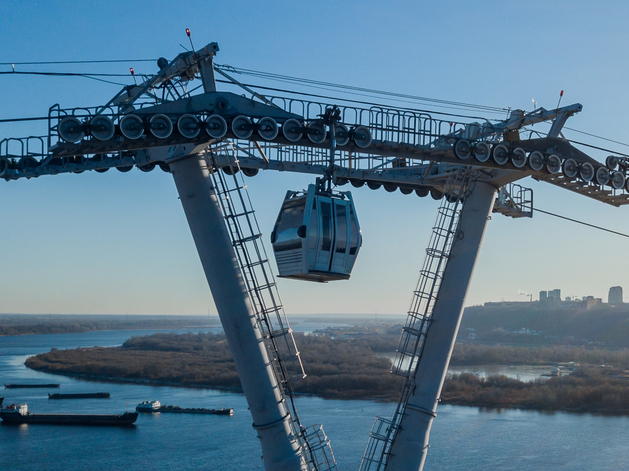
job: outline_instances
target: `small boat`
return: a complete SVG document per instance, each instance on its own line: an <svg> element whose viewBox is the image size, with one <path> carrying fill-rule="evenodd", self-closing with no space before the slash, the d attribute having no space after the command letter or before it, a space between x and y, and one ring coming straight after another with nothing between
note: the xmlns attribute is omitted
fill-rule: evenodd
<svg viewBox="0 0 629 471"><path fill-rule="evenodd" d="M102 426L130 426L137 420L138 412L126 412L122 414L34 414L28 411L27 404L14 404L0 410L0 418L4 423L11 424L38 424L61 425L79 425Z"/></svg>
<svg viewBox="0 0 629 471"><path fill-rule="evenodd" d="M57 383L41 384L22 384L17 383L13 384L4 384L4 387L8 389L23 388L59 388L61 384Z"/></svg>
<svg viewBox="0 0 629 471"><path fill-rule="evenodd" d="M233 415L233 408L212 409L198 408L182 408L178 406L163 406L159 401L155 400L156 401L143 401L136 406L136 412L144 412L175 413L200 414L223 415Z"/></svg>
<svg viewBox="0 0 629 471"><path fill-rule="evenodd" d="M106 392L99 393L48 393L49 399L73 399L94 398L110 398L110 393Z"/></svg>
<svg viewBox="0 0 629 471"><path fill-rule="evenodd" d="M160 401L156 400L152 401L144 401L140 403L136 406L136 411L141 412L158 412L161 405Z"/></svg>

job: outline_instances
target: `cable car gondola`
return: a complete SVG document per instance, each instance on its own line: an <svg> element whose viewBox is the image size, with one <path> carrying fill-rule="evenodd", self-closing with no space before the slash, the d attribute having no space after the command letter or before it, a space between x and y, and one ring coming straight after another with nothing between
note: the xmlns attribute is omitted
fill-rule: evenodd
<svg viewBox="0 0 629 471"><path fill-rule="evenodd" d="M271 239L280 277L309 281L324 282L349 279L354 264L362 243L362 237L353 201L350 192L333 192L320 189L312 183L306 192L288 191L271 235Z"/></svg>

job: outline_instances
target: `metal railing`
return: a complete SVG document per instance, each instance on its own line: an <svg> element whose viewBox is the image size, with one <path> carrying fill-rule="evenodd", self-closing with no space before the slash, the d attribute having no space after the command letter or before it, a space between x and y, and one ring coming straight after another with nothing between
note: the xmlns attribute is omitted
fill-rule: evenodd
<svg viewBox="0 0 629 471"><path fill-rule="evenodd" d="M533 217L533 193L531 189L517 184L509 184L500 188L500 190L495 201L493 211L508 216L515 218L522 217Z"/></svg>

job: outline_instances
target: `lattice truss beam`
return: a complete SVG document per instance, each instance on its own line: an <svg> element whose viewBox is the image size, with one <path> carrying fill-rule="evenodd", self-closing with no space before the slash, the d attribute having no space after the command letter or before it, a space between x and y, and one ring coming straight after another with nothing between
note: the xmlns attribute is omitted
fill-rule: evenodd
<svg viewBox="0 0 629 471"><path fill-rule="evenodd" d="M260 169L322 174L328 169L331 143L329 128L322 123L321 117L330 106L339 106L339 120L335 126L335 158L333 176L335 183L369 187L442 198L448 176L462 164L482 170L482 178L502 186L529 176L616 206L629 203L627 180L628 162L624 157L610 156L603 165L560 138L560 131L567 118L582 110L581 105L576 104L552 110L539 109L527 114L515 109L505 121L459 122L437 118L427 113L410 109L382 106L357 106L342 99L314 102L303 96L263 96L244 86L248 96L216 90L214 71L232 79L223 69L214 66L212 60L219 47L213 42L200 51L181 54L145 82L125 87L102 107L62 109L57 104L49 109L48 135L0 140L0 177L8 180L90 170L104 172L111 168L126 172L135 166L144 172L159 167L168 171L167 162L180 147L201 149L231 141L235 156L218 155L218 165L231 166L235 157L246 174L253 175ZM550 131L543 137L521 139L520 130L525 126L545 121L551 123ZM197 77L203 81L206 92L190 92L187 87ZM501 212L507 214L516 202L510 201ZM529 215L519 210L508 215Z"/></svg>

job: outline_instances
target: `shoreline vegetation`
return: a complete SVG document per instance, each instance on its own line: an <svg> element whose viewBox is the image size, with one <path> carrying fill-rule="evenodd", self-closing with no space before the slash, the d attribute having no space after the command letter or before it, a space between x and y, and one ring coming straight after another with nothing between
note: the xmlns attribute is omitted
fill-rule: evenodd
<svg viewBox="0 0 629 471"><path fill-rule="evenodd" d="M0 337L6 336L75 333L80 333L96 331L123 330L140 330L198 328L220 327L219 317L199 316L154 316L132 315L61 315L57 314L39 315L0 314Z"/></svg>
<svg viewBox="0 0 629 471"><path fill-rule="evenodd" d="M565 365L573 370L570 375L524 382L501 375L484 378L468 373L449 375L442 391L441 403L488 408L517 408L547 411L566 411L629 415L629 349L610 350L571 346L527 347L457 343L451 364L455 366L476 365L546 365ZM103 348L99 347L50 351L27 359L26 366L35 370L93 380L190 387L201 387L241 391L240 383L224 335L211 333L167 334L161 333L143 337L132 337L120 347ZM295 334L307 376L291 382L296 393L331 398L398 401L403 378L389 372L391 361L385 356L396 349L400 325L376 329L377 333L365 328L359 333L341 334L338 329L315 335Z"/></svg>

